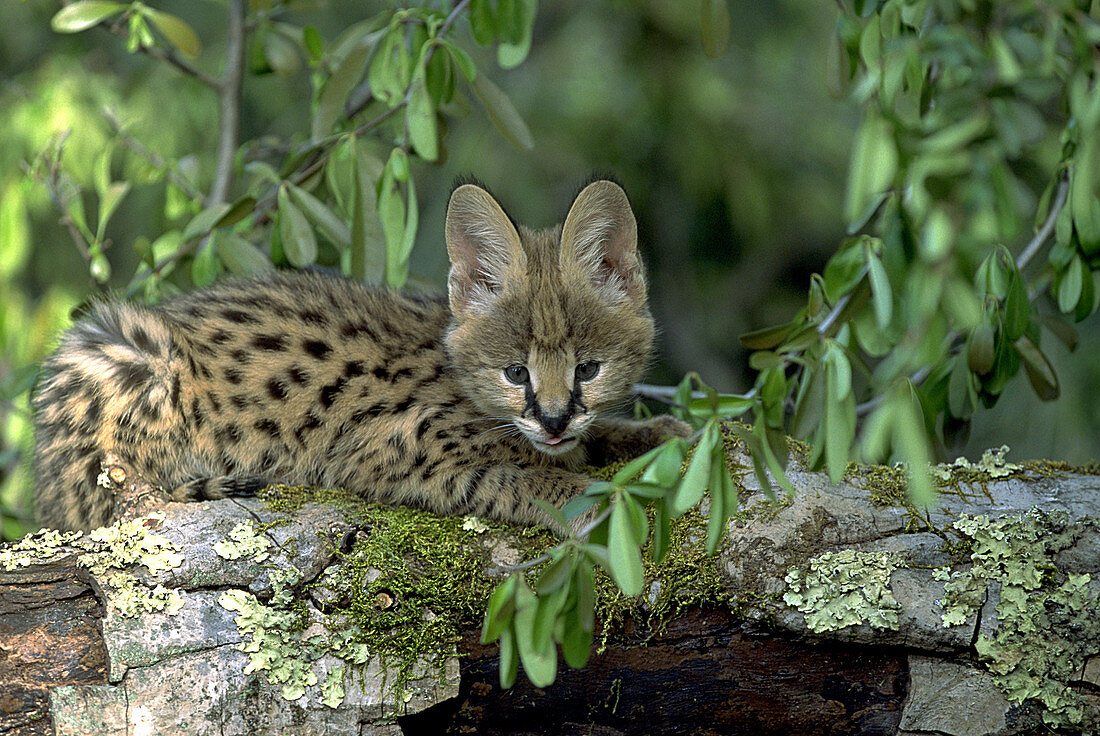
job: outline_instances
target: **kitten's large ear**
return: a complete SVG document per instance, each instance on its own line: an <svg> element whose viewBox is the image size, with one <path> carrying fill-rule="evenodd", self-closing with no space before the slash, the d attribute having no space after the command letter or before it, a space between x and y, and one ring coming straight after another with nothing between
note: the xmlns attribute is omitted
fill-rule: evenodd
<svg viewBox="0 0 1100 736"><path fill-rule="evenodd" d="M637 248L637 226L631 207L624 191L612 181L600 180L585 187L576 198L563 225L560 259L563 271L588 279L607 301L619 301L627 299L639 304L644 302L646 295L646 283L644 271Z"/></svg>
<svg viewBox="0 0 1100 736"><path fill-rule="evenodd" d="M451 267L448 279L449 299L452 313L460 318L488 309L503 289L506 281L523 273L526 261L516 228L499 205L487 191L473 184L464 184L453 191L448 204L445 231Z"/></svg>

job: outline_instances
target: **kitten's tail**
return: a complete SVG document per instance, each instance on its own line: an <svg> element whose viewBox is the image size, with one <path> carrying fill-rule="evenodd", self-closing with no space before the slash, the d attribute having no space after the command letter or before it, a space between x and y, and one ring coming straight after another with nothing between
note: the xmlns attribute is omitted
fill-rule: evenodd
<svg viewBox="0 0 1100 736"><path fill-rule="evenodd" d="M138 467L135 456L168 446L158 436L180 425L180 374L176 362L181 358L164 319L141 307L127 304L100 303L63 335L57 350L47 359L32 403L35 413L36 448L34 457L38 518L45 527L87 529L108 524L115 505L109 484L100 480L106 452L113 452Z"/></svg>

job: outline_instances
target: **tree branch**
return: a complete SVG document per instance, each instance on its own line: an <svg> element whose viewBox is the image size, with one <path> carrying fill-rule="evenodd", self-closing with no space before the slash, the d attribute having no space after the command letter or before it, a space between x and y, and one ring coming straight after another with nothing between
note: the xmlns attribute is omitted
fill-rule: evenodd
<svg viewBox="0 0 1100 736"><path fill-rule="evenodd" d="M206 204L210 206L227 202L232 178L233 160L236 152L240 112L240 101L244 56L244 25L245 13L244 0L229 0L227 6L227 24L226 63L223 78L217 87L219 94L219 114L220 120L214 180Z"/></svg>
<svg viewBox="0 0 1100 736"><path fill-rule="evenodd" d="M1016 260L1017 269L1023 271L1047 240L1055 229L1058 216L1065 205L1068 198L1069 180L1067 171L1061 178L1054 199L1047 217L1043 224Z"/></svg>

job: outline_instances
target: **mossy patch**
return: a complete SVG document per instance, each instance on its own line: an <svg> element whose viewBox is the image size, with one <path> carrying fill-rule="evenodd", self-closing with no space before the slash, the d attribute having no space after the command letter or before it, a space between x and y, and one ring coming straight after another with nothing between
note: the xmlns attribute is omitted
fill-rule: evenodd
<svg viewBox="0 0 1100 736"><path fill-rule="evenodd" d="M1100 649L1100 602L1089 590L1089 574L1066 574L1057 568L1053 556L1073 545L1087 527L1097 527L1093 520L1070 523L1065 512L1033 509L1024 514L991 519L963 514L952 527L969 544L969 567L953 571L947 567L935 570L935 577L945 581L943 626L959 625L980 608L991 585L999 586L996 628L992 635L982 632L975 642L975 649L1008 699L1015 703L1034 698L1044 706L1044 720L1051 726L1071 726L1080 723L1084 715L1081 699L1067 684L1085 663L1086 657Z"/></svg>
<svg viewBox="0 0 1100 736"><path fill-rule="evenodd" d="M272 571L275 594L265 603L246 591L231 591L222 596L221 605L238 613L237 626L251 638L241 649L250 655L249 671L264 672L271 683L281 685L284 698L297 699L310 687L320 684L322 702L334 708L344 700L346 680L358 667L377 657L388 677L385 689L395 704L409 699L408 685L424 663L442 678L445 664L464 631L476 626L496 582L484 574L491 561L482 536L491 529L529 538L534 555L555 541L546 530L518 530L495 523L458 517L441 517L415 509L372 504L349 492L278 486L264 493L270 508L290 514L306 502L333 503L343 509L349 521L363 530L347 551L334 550L332 563L316 581L304 582L282 570ZM222 556L251 556L259 562L268 552L261 531L244 522L216 546ZM330 670L325 680L319 684L311 664L326 653L344 661ZM310 608L303 599L312 594L320 609Z"/></svg>

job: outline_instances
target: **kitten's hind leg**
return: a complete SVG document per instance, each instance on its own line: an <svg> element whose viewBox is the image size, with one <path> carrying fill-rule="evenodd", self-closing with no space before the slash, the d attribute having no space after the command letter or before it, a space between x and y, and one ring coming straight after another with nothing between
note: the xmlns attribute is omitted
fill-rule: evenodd
<svg viewBox="0 0 1100 736"><path fill-rule="evenodd" d="M228 497L254 496L257 492L270 485L271 480L265 476L253 475L243 475L239 476L221 476L197 478L186 482L174 489L171 494L173 500L187 502L222 499Z"/></svg>

